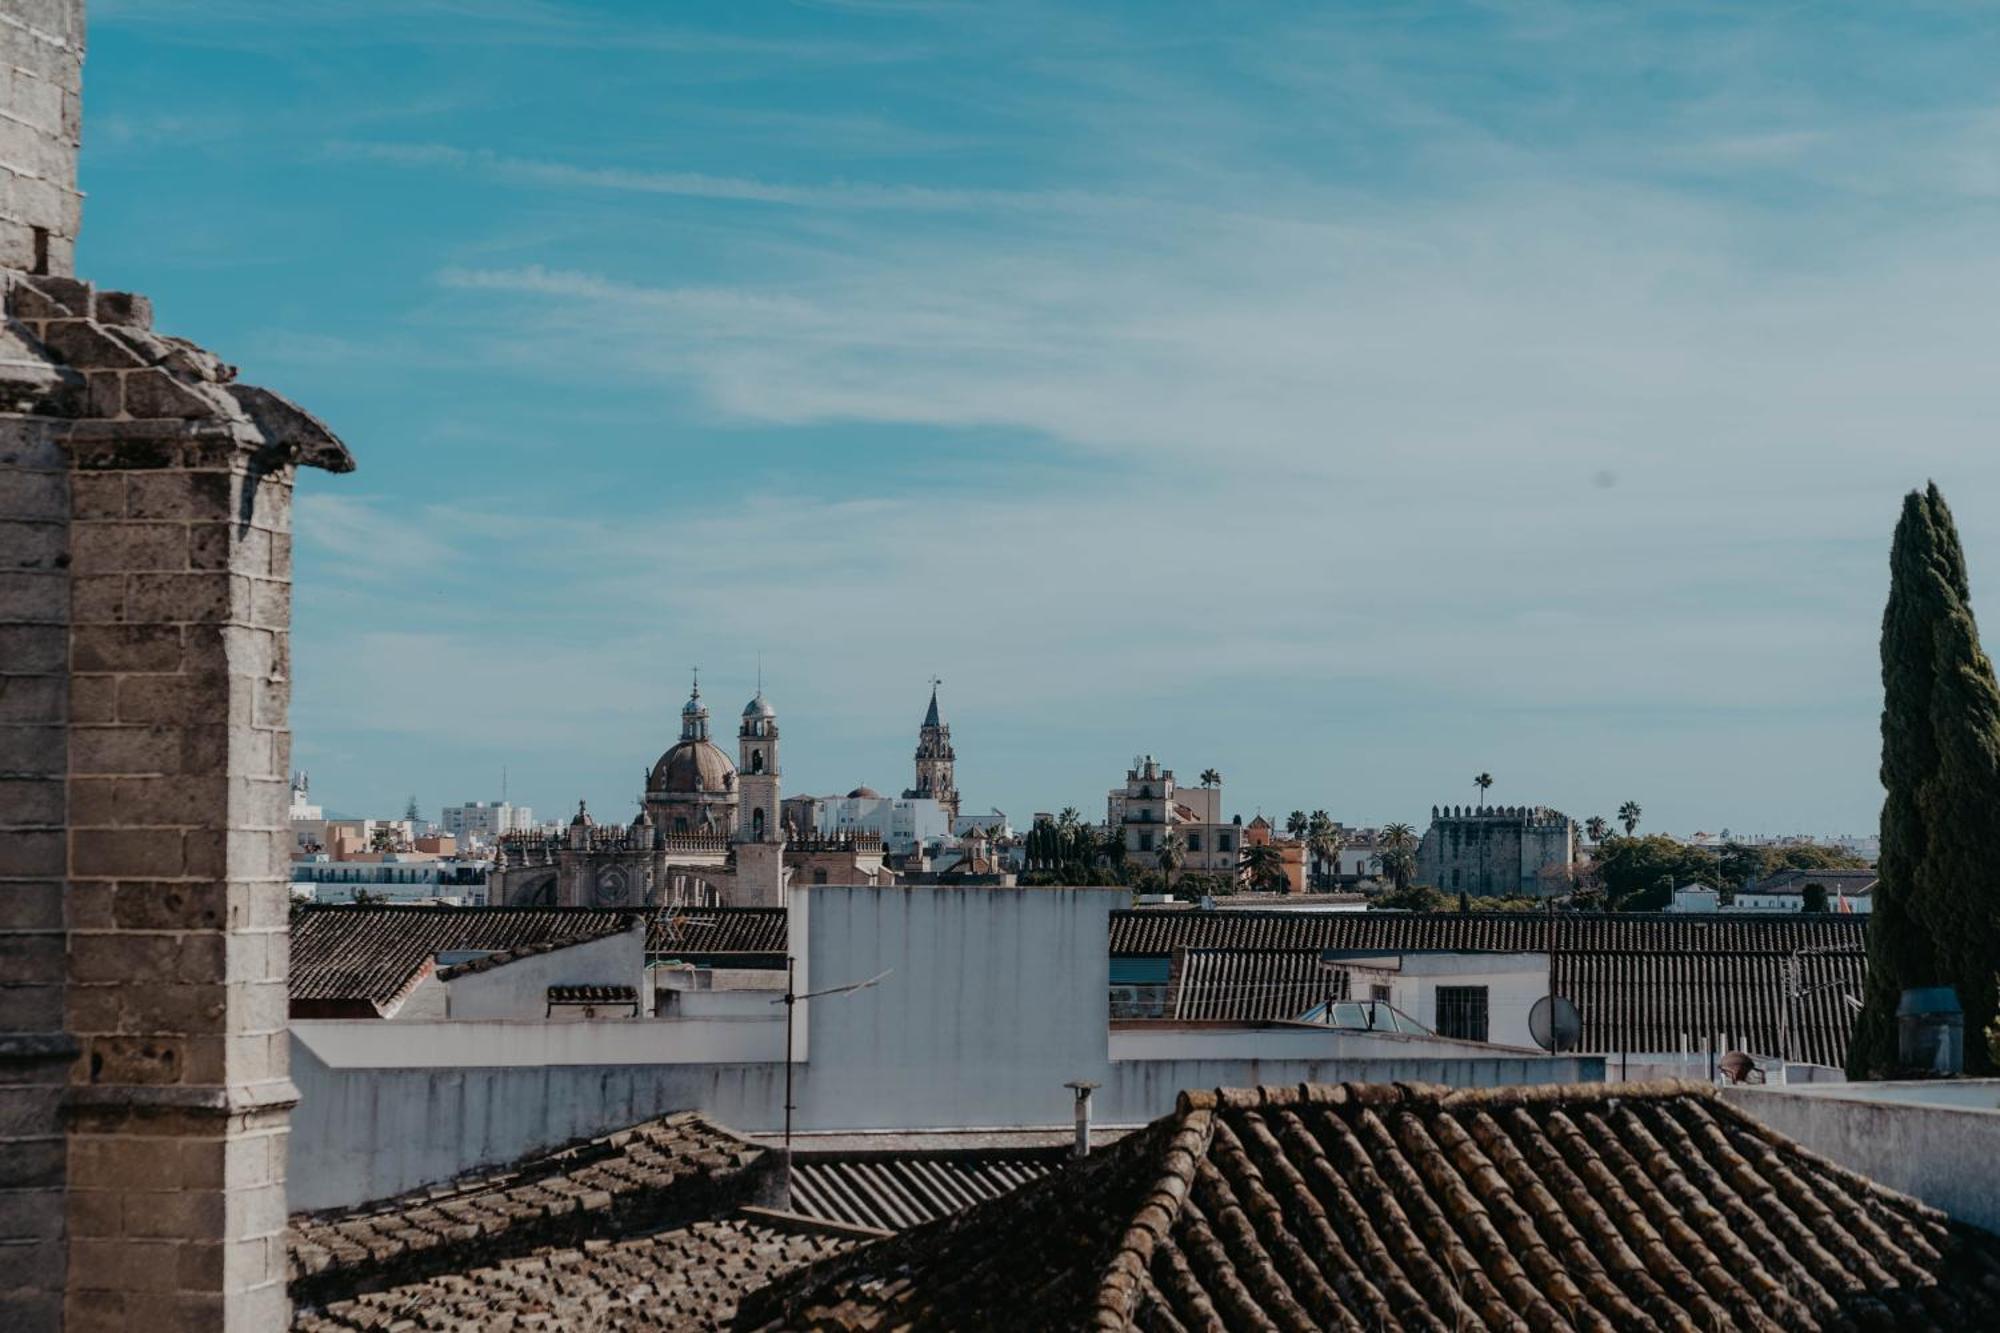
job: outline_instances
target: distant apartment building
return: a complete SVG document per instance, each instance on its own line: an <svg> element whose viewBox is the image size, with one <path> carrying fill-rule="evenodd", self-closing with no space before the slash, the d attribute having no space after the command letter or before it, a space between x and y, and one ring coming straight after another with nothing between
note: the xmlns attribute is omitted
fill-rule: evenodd
<svg viewBox="0 0 2000 1333"><path fill-rule="evenodd" d="M1448 892L1462 892L1475 896L1547 896L1568 888L1570 867L1576 857L1576 825L1567 815L1546 807L1534 806L1433 807L1432 821L1418 848L1417 882Z"/></svg>
<svg viewBox="0 0 2000 1333"><path fill-rule="evenodd" d="M842 796L803 796L787 798L781 802L781 818L796 834L832 838L870 834L880 837L884 851L904 856L921 848L934 850L954 838L953 821L949 808L937 799L925 797L885 797L865 784Z"/></svg>
<svg viewBox="0 0 2000 1333"><path fill-rule="evenodd" d="M1715 889L1695 883L1676 888L1669 911L1683 913L1738 912L1802 912L1805 908L1807 886L1816 884L1825 891L1826 911L1839 914L1870 915L1878 876L1874 870L1821 869L1785 869L1735 891L1729 903L1721 903L1721 896Z"/></svg>
<svg viewBox="0 0 2000 1333"><path fill-rule="evenodd" d="M291 867L291 894L295 900L325 903L364 901L399 902L444 902L475 906L487 905L487 862L413 852L364 853L348 859L338 859L325 851L294 856Z"/></svg>
<svg viewBox="0 0 2000 1333"><path fill-rule="evenodd" d="M490 843L507 834L534 831L533 813L530 807L513 805L503 800L498 802L476 801L442 808L438 822L441 829L457 838L462 845L474 842Z"/></svg>
<svg viewBox="0 0 2000 1333"><path fill-rule="evenodd" d="M1182 871L1233 874L1238 867L1243 835L1242 825L1223 819L1221 784L1187 787L1177 784L1173 771L1149 755L1135 759L1122 787L1111 788L1107 797L1107 824L1121 835L1128 860L1144 866L1157 866L1160 849L1168 832L1178 835L1184 854Z"/></svg>

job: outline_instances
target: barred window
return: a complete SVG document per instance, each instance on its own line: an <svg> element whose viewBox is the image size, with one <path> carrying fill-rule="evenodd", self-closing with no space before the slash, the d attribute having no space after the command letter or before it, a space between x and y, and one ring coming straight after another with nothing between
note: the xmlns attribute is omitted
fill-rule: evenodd
<svg viewBox="0 0 2000 1333"><path fill-rule="evenodd" d="M1441 987L1436 990L1436 1032L1441 1036L1483 1042L1488 1040L1489 1023L1488 1004L1488 988L1484 986Z"/></svg>

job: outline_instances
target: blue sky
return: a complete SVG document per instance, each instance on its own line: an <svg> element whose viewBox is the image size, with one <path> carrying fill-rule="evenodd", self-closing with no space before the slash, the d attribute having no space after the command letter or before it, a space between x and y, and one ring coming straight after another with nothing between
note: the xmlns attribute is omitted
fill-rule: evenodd
<svg viewBox="0 0 2000 1333"><path fill-rule="evenodd" d="M1957 511L1979 591L2000 574L2000 378L1993 369L2000 286L2000 12L1990 6L994 5L856 0L764 5L92 0L80 270L154 295L161 327L197 339L332 422L361 460L356 475L301 478L294 753L325 804L354 813L496 795L503 764L516 800L622 813L674 727L692 663L725 718L751 694L759 654L785 730L788 791L902 786L930 674L942 675L968 809L1094 809L1135 752L1227 775L1231 809L1324 807L1352 823L1424 818L1490 768L1496 801L1553 803L1581 817L1639 799L1653 828L1850 831L1876 820L1877 625L1900 493L1935 476Z"/></svg>

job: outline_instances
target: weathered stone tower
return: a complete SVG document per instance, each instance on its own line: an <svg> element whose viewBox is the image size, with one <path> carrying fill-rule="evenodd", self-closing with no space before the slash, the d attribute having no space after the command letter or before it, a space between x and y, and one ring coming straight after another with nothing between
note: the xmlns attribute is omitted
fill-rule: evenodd
<svg viewBox="0 0 2000 1333"><path fill-rule="evenodd" d="M1544 807L1489 806L1470 807L1433 807L1432 823L1419 844L1417 882L1451 893L1464 892L1474 896L1545 896L1569 888L1568 874L1575 855L1575 824L1566 814Z"/></svg>
<svg viewBox="0 0 2000 1333"><path fill-rule="evenodd" d="M949 726L941 722L937 694L937 683L934 679L928 709L920 729L919 742L915 754L915 785L903 793L906 799L928 798L939 802L955 824L959 813L960 800L954 777L955 756Z"/></svg>
<svg viewBox="0 0 2000 1333"><path fill-rule="evenodd" d="M193 344L153 332L148 301L74 279L83 19L81 0L13 0L0 18L0 620L0 1328L280 1329L286 1322L283 1183L292 1088L287 1068L287 823L291 490L299 464L349 471L348 452L318 421L274 393L236 382L233 370Z"/></svg>
<svg viewBox="0 0 2000 1333"><path fill-rule="evenodd" d="M739 823L733 851L736 867L736 904L743 906L778 906L784 904L784 856L788 836L781 822L780 775L777 715L760 690L744 710L739 735L738 781L739 795Z"/></svg>

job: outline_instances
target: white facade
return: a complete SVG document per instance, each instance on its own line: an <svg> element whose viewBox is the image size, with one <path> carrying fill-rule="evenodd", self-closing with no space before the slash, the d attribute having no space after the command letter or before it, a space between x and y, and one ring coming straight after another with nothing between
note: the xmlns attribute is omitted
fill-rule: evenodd
<svg viewBox="0 0 2000 1333"><path fill-rule="evenodd" d="M920 844L929 847L952 837L951 820L945 807L935 799L849 795L844 797L821 798L816 807L818 825L814 832L825 837L873 834L882 839L885 851L902 854L914 851Z"/></svg>
<svg viewBox="0 0 2000 1333"><path fill-rule="evenodd" d="M1014 836L1013 828L1004 812L994 809L982 814L968 815L962 814L953 821L951 831L954 836L962 837L975 829L983 831L991 837L1010 839Z"/></svg>
<svg viewBox="0 0 2000 1333"><path fill-rule="evenodd" d="M490 842L505 834L532 831L534 827L532 810L528 807L512 805L504 801L491 803L475 801L458 805L443 807L438 821L442 830L465 842L473 840Z"/></svg>
<svg viewBox="0 0 2000 1333"><path fill-rule="evenodd" d="M1676 889L1669 911L1680 913L1749 912L1798 912L1803 910L1803 893L1757 893L1738 890L1730 904L1722 904L1717 890L1696 884ZM1845 895L1829 890L1826 909L1832 913L1867 915L1872 911L1873 893Z"/></svg>
<svg viewBox="0 0 2000 1333"><path fill-rule="evenodd" d="M363 892L387 902L447 901L483 907L487 901L487 872L492 864L488 861L384 853L379 861L336 861L323 852L298 856L291 863L291 892L294 899L322 903L352 902Z"/></svg>
<svg viewBox="0 0 2000 1333"><path fill-rule="evenodd" d="M604 1021L614 1017L641 1016L649 1012L644 921L635 919L634 929L517 958L493 966L453 972L448 966L434 969L413 990L388 1019L399 1024L416 1021L475 1022L479 1021L546 1022ZM632 987L633 1001L598 1006L551 1002L550 988L567 986Z"/></svg>

